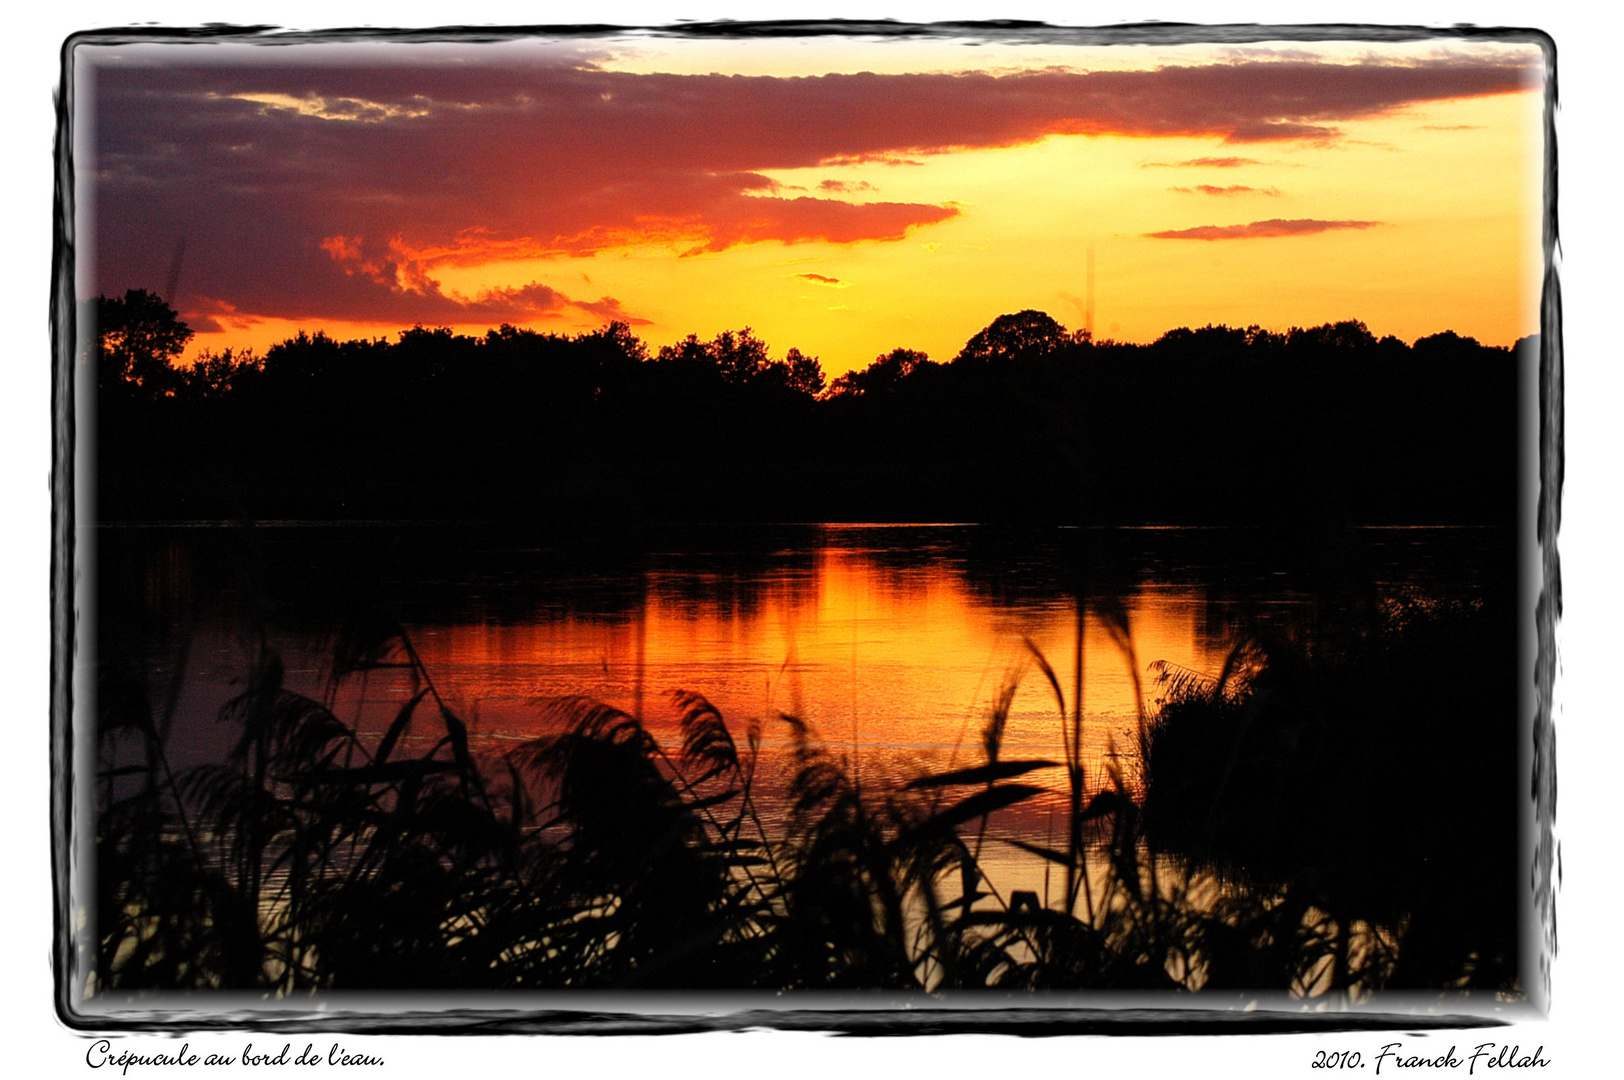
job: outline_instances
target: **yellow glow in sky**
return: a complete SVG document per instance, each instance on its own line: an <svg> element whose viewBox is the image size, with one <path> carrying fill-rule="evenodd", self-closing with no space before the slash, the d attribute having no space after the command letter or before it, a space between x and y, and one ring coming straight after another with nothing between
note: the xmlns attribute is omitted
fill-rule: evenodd
<svg viewBox="0 0 1624 1080"><path fill-rule="evenodd" d="M1088 260L1092 251L1094 336L1146 342L1177 326L1257 324L1277 330L1351 318L1408 341L1447 329L1502 346L1538 330L1544 99L1535 79L1523 90L1415 101L1368 116L1321 121L1334 135L1260 141L1177 134L1047 134L1006 144L918 153L900 147L890 160L831 160L803 167L754 169L771 184L744 192L775 204L802 198L952 208L955 215L887 237L851 241L753 239L702 251L708 227L700 218L640 216L641 238L623 227L595 251L573 250L547 236L517 236L492 246L489 262L461 253L422 256L421 269L444 296L463 305L535 282L599 309L564 306L524 321L537 329L576 333L602 324L611 297L651 347L749 325L780 357L792 346L819 358L831 378L902 346L946 360L999 314L1037 307L1071 328L1083 328L1089 307ZM832 72L1119 71L1264 60L1346 64L1513 59L1538 71L1539 51L1526 45L1443 43L1074 48L1063 46L825 39L779 41L617 38L574 48L602 71L642 75L711 73L804 76ZM393 335L403 322L245 313L236 326L196 337L193 350L268 345L303 327L341 337ZM235 97L308 117L330 114L410 118L428 107L384 106L259 89ZM410 218L402 220L396 251L452 251L412 241ZM1215 229L1251 235L1192 240L1164 234ZM453 324L460 332L481 333L499 319L482 316ZM570 168L568 152L553 167Z"/></svg>

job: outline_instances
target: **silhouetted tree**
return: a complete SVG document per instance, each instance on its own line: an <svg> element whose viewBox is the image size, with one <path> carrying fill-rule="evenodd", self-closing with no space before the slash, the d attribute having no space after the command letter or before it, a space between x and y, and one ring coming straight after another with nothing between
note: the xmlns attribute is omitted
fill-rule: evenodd
<svg viewBox="0 0 1624 1080"><path fill-rule="evenodd" d="M1481 346L1475 338L1458 335L1453 331L1447 330L1442 332L1417 339L1413 347L1417 355L1447 355L1453 353L1476 352Z"/></svg>
<svg viewBox="0 0 1624 1080"><path fill-rule="evenodd" d="M786 355L785 365L788 369L788 384L791 389L814 397L823 392L826 385L826 378L818 358L814 356L808 357L801 353L799 349L791 347Z"/></svg>
<svg viewBox="0 0 1624 1080"><path fill-rule="evenodd" d="M1293 328L1287 334L1287 343L1294 348L1309 345L1333 349L1361 349L1373 347L1378 341L1362 321L1348 320L1332 324L1328 323L1308 330Z"/></svg>
<svg viewBox="0 0 1624 1080"><path fill-rule="evenodd" d="M647 347L631 330L628 323L621 321L612 321L596 331L578 336L576 340L579 342L612 347L625 358L640 362L647 359Z"/></svg>
<svg viewBox="0 0 1624 1080"><path fill-rule="evenodd" d="M769 366L767 345L755 336L748 326L739 331L723 331L709 342L702 342L692 333L673 346L663 346L656 355L660 362L712 367L727 384L746 385Z"/></svg>
<svg viewBox="0 0 1624 1080"><path fill-rule="evenodd" d="M193 336L193 332L166 302L143 289L131 289L121 298L97 297L97 346L98 386L104 391L137 392L146 396L172 396L182 383L182 374L173 364Z"/></svg>
<svg viewBox="0 0 1624 1080"><path fill-rule="evenodd" d="M1247 348L1251 343L1254 327L1243 330L1226 326L1209 325L1198 329L1182 327L1167 331L1155 343L1154 347L1165 352L1210 356L1228 354Z"/></svg>
<svg viewBox="0 0 1624 1080"><path fill-rule="evenodd" d="M892 389L917 370L932 363L925 352L899 348L878 357L865 369L852 371L840 376L830 388L831 396L863 395Z"/></svg>
<svg viewBox="0 0 1624 1080"><path fill-rule="evenodd" d="M1065 328L1044 312L1029 309L1013 314L1002 315L969 340L954 362L989 362L1003 360L1019 355L1041 354L1055 351L1072 340Z"/></svg>
<svg viewBox="0 0 1624 1080"><path fill-rule="evenodd" d="M726 381L736 384L748 383L768 365L767 345L755 336L748 326L737 332L723 331L712 341L710 350L716 364Z"/></svg>
<svg viewBox="0 0 1624 1080"><path fill-rule="evenodd" d="M709 365L712 359L708 345L698 339L697 335L691 333L673 345L661 346L656 355L657 361L663 364Z"/></svg>
<svg viewBox="0 0 1624 1080"><path fill-rule="evenodd" d="M182 373L183 379L178 395L191 400L209 400L221 398L242 387L247 373L258 373L262 362L251 348L235 352L229 346L218 353L208 350L202 351L191 367Z"/></svg>

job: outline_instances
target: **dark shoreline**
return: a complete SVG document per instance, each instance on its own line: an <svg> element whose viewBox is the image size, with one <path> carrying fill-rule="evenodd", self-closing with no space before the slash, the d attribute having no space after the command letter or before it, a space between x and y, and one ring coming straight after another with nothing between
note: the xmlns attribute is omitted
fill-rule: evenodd
<svg viewBox="0 0 1624 1080"><path fill-rule="evenodd" d="M209 377L161 367L165 382L103 381L95 415L97 518L110 521L228 519L504 521L529 524L590 522L633 529L649 522L926 521L1140 525L1156 523L1323 527L1349 522L1511 523L1516 520L1521 441L1518 376L1535 362L1538 337L1501 350L1443 333L1408 345L1348 322L1280 335L1219 327L1173 331L1149 346L1090 341L1044 322L1048 337L987 338L1004 320L1047 320L1029 312L1000 318L949 364L899 349L823 388L822 377L794 382L757 341L742 359L732 335L651 356L624 327L572 339L517 332L470 338L417 330L394 345L300 337Z"/></svg>

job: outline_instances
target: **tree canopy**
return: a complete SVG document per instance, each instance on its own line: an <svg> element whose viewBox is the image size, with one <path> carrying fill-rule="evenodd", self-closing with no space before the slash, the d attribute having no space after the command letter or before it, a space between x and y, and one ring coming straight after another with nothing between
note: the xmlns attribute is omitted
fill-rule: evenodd
<svg viewBox="0 0 1624 1080"><path fill-rule="evenodd" d="M194 333L165 301L143 289L131 289L121 298L98 297L96 305L96 344L98 384L103 391L134 389L148 396L173 394L183 381L175 365Z"/></svg>
<svg viewBox="0 0 1624 1080"><path fill-rule="evenodd" d="M1004 360L1020 355L1040 354L1057 350L1072 341L1063 326L1044 312L1029 309L999 316L984 329L972 337L958 355L956 362L983 363Z"/></svg>

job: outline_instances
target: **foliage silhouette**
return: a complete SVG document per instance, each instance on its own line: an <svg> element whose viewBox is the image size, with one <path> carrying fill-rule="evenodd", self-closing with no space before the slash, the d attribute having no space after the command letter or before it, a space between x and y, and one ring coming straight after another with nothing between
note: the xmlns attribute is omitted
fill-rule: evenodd
<svg viewBox="0 0 1624 1080"><path fill-rule="evenodd" d="M1091 340L1037 311L998 317L948 365L899 348L828 383L819 360L792 348L778 361L748 327L649 351L623 323L571 337L501 326L476 339L441 328L412 327L395 340L341 341L303 331L258 356L219 354L185 370L168 364L178 350L173 335L142 353L141 375L102 388L100 512L110 520L214 517L503 519L524 521L775 520L956 520L1092 523L1270 524L1306 520L1503 524L1515 519L1518 442L1516 354L1446 332L1407 345L1352 320L1276 333L1256 327L1176 328L1146 346ZM123 340L107 333L102 356L125 356Z"/></svg>
<svg viewBox="0 0 1624 1080"><path fill-rule="evenodd" d="M1072 340L1063 327L1044 312L1028 309L1014 314L1001 315L971 338L955 359L956 364L993 363L1045 355L1060 350Z"/></svg>
<svg viewBox="0 0 1624 1080"><path fill-rule="evenodd" d="M1264 630L1243 641L1216 679L1162 667L1163 704L1147 742L1145 811L1151 840L1259 891L1298 896L1346 938L1357 927L1368 950L1362 972L1338 951L1334 985L1362 978L1393 987L1481 986L1506 990L1516 985L1516 708L1515 620L1493 600L1473 605L1404 599L1381 605L1364 626L1296 641Z"/></svg>
<svg viewBox="0 0 1624 1080"><path fill-rule="evenodd" d="M170 396L183 381L183 374L173 366L194 333L163 300L145 290L131 289L121 298L98 297L95 304L96 332L95 348L98 386L104 394L127 396Z"/></svg>
<svg viewBox="0 0 1624 1080"><path fill-rule="evenodd" d="M839 377L830 387L830 397L859 396L865 394L879 394L894 391L902 382L924 366L932 363L925 353L906 349L896 349L875 359L867 368L853 371Z"/></svg>

